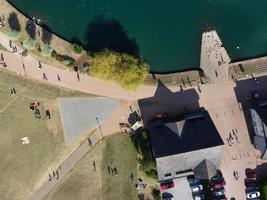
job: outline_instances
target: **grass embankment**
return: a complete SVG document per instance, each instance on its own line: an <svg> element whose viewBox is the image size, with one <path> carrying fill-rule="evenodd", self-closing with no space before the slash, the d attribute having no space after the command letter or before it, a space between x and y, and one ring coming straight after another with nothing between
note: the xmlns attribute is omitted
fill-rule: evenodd
<svg viewBox="0 0 267 200"><path fill-rule="evenodd" d="M137 168L136 151L129 137L122 134L116 134L105 139L102 144L99 143L80 160L74 167L59 183L48 195L44 200L71 200L75 199L80 200L96 199L101 200L123 200L125 199L130 200L137 199L137 193L131 179L132 172L136 178ZM118 172L118 175L112 175L108 170L108 166L111 168L116 168ZM94 160L96 165L96 171L93 170L93 164Z"/></svg>
<svg viewBox="0 0 267 200"><path fill-rule="evenodd" d="M260 191L262 200L267 200L267 180L265 177L262 181L261 179L259 186L260 184Z"/></svg>
<svg viewBox="0 0 267 200"><path fill-rule="evenodd" d="M56 101L56 97L87 96L79 92L76 92L25 79L5 71L0 71L0 138L0 156L1 160L0 167L0 182L1 180L0 192L1 200L20 200L29 199L29 196L42 182L47 180L48 174L53 167L58 166L59 163L75 146L67 147L64 144L64 139L62 126ZM41 120L35 118L33 112L29 111L29 103L33 101L40 101ZM52 119L46 120L44 116L44 108L50 109ZM31 144L23 145L21 141L22 137L28 137ZM17 90L17 95L11 97L10 92L11 87Z"/></svg>

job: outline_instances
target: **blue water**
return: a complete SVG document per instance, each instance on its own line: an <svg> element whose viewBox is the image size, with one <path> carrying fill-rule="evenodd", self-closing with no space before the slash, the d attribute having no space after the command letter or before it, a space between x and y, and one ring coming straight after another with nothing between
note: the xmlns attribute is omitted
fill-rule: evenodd
<svg viewBox="0 0 267 200"><path fill-rule="evenodd" d="M85 34L89 22L97 16L102 15L108 18L113 18L119 21L123 25L129 36L135 38L142 55L149 63L152 71L161 72L167 72L195 68L199 66L199 61L201 33L201 29L211 26L217 30L226 48L232 59L238 59L258 56L267 53L267 0L250 1L248 0L168 0L164 1L156 0L137 0L133 1L127 0L42 0L11 0L17 7L27 14L39 18L51 27L54 32L67 39L74 37L78 37L81 41L85 41Z"/></svg>

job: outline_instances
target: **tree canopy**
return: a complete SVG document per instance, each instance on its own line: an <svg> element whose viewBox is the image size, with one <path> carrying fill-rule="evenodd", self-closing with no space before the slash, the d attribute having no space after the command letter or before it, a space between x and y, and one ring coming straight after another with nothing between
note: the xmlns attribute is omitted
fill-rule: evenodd
<svg viewBox="0 0 267 200"><path fill-rule="evenodd" d="M91 59L90 72L93 76L109 81L114 81L122 87L127 89L134 90L143 83L147 74L148 74L149 66L147 63L145 63L139 59L127 54L114 52L112 51L106 50L99 53L94 53Z"/></svg>

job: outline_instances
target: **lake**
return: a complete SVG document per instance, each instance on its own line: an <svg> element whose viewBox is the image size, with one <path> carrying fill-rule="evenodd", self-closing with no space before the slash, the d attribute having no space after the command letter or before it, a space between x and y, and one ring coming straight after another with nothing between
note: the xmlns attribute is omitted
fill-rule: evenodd
<svg viewBox="0 0 267 200"><path fill-rule="evenodd" d="M156 72L170 72L184 70L199 67L199 60L201 37L201 30L211 27L216 29L232 59L243 59L249 57L254 57L267 54L267 0L256 1L242 0L166 0L166 1L154 0L78 0L11 0L11 2L28 15L39 18L51 28L57 34L69 40L73 37L79 38L82 42L86 41L85 35L89 23L96 17L101 15L108 19L114 19L120 22L130 37L135 39L140 50L141 55L151 66L151 71Z"/></svg>

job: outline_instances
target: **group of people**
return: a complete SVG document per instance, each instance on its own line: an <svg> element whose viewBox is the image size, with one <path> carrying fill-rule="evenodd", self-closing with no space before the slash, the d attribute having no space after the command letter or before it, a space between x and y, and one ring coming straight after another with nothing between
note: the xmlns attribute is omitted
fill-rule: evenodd
<svg viewBox="0 0 267 200"><path fill-rule="evenodd" d="M221 51L221 47L222 45L219 39L214 38L214 35L212 33L208 33L204 36L209 40L209 44L213 44L208 46L206 46L205 49L206 49L208 54L208 58L210 58L210 56L214 56L216 58L217 62L217 63L219 66L226 63L223 58Z"/></svg>
<svg viewBox="0 0 267 200"><path fill-rule="evenodd" d="M233 130L235 129L232 129L232 134L230 131L229 133L229 137L227 138L227 142L229 146L232 146L234 144L234 140L238 143L240 143L238 139L237 133L237 129Z"/></svg>
<svg viewBox="0 0 267 200"><path fill-rule="evenodd" d="M59 172L57 171L61 170L61 166L59 166L57 170L53 170L52 172L52 176L49 172L48 176L49 174L49 181L53 180L52 179L56 177L57 181L59 178Z"/></svg>
<svg viewBox="0 0 267 200"><path fill-rule="evenodd" d="M11 40L9 40L9 46L12 50L12 54L13 53L17 52L17 47L14 45L13 44Z"/></svg>
<svg viewBox="0 0 267 200"><path fill-rule="evenodd" d="M110 167L108 164L108 173L112 175L112 176L116 175L114 176L118 176L118 171L116 167Z"/></svg>

